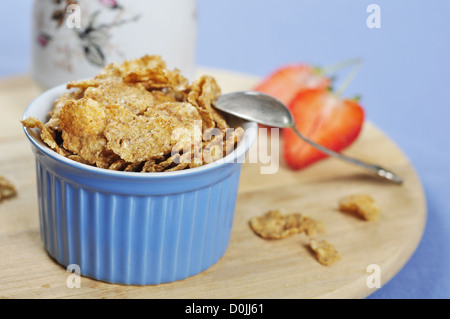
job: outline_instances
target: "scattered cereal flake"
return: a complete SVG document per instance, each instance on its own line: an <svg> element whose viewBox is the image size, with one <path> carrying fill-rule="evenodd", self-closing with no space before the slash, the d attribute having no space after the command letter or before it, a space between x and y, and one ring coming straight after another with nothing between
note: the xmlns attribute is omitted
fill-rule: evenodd
<svg viewBox="0 0 450 319"><path fill-rule="evenodd" d="M340 200L339 205L339 211L355 214L366 220L370 221L374 221L378 219L379 215L379 208L377 204L373 198L369 195L365 194L354 194Z"/></svg>
<svg viewBox="0 0 450 319"><path fill-rule="evenodd" d="M293 234L304 232L308 232L319 231L321 228L311 222L310 218L305 219L300 213L283 214L278 210L272 210L260 217L254 217L250 219L250 226L254 232L263 238L270 239L278 239L285 238Z"/></svg>
<svg viewBox="0 0 450 319"><path fill-rule="evenodd" d="M334 245L333 245L325 240L317 241L313 239L310 239L309 246L315 254L318 261L322 264L328 266L340 260L342 256L341 255L337 250Z"/></svg>
<svg viewBox="0 0 450 319"><path fill-rule="evenodd" d="M17 193L15 188L13 184L8 180L4 177L0 176L0 202L6 199L14 197Z"/></svg>

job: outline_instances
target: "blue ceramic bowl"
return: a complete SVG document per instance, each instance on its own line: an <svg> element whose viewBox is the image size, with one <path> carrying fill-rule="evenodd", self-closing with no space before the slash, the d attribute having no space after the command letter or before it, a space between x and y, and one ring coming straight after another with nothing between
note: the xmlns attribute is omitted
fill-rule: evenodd
<svg viewBox="0 0 450 319"><path fill-rule="evenodd" d="M244 138L233 152L219 161L196 168L173 172L144 173L113 171L82 164L59 155L44 144L35 130L23 129L31 144L36 160L36 169L41 239L50 256L63 266L74 264L79 266L82 275L107 282L138 285L157 284L179 280L198 274L217 262L225 252L229 243L233 220L241 166L249 148L256 140L257 124L253 122L240 122L245 131ZM65 91L65 84L45 92L32 102L24 113L23 118L34 116L44 122L56 98Z"/></svg>

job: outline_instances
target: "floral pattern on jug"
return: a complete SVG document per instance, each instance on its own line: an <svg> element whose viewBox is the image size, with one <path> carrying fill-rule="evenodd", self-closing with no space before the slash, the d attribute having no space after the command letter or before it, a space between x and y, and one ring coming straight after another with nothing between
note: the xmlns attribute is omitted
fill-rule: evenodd
<svg viewBox="0 0 450 319"><path fill-rule="evenodd" d="M75 79L90 77L110 62L118 62L147 54L157 54L163 56L171 68L178 68L188 76L193 76L196 33L196 0L167 0L163 1L153 0L35 0L33 16L33 51L31 65L31 76L45 89Z"/></svg>

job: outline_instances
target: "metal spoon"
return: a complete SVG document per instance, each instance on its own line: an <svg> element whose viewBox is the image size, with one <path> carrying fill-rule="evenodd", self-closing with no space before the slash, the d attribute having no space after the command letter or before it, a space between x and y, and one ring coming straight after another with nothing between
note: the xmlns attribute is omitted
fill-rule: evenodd
<svg viewBox="0 0 450 319"><path fill-rule="evenodd" d="M331 150L314 142L303 135L297 130L293 116L286 106L278 100L266 94L252 91L245 91L243 92L236 92L225 94L218 98L214 106L221 111L228 113L247 120L274 127L283 128L291 128L300 138L325 154L329 155L362 167L389 181L399 184L403 182L402 178L390 171L380 166L367 163Z"/></svg>

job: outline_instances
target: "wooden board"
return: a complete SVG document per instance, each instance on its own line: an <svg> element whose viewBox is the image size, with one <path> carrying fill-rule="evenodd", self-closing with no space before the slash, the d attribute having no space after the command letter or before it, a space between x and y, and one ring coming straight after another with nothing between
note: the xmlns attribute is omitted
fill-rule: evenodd
<svg viewBox="0 0 450 319"><path fill-rule="evenodd" d="M182 281L154 286L129 286L110 284L82 277L81 288L68 289L66 282L69 274L47 255L40 240L35 175L34 159L19 122L25 108L41 91L26 75L0 80L0 174L13 181L19 192L17 197L0 203L0 298L296 298L364 298L378 288L368 288L367 280L372 273L367 271L368 265L375 264L380 267L381 283L385 283L402 268L417 247L423 233L426 217L425 199L420 182L413 168L403 153L393 142L371 123L366 124L358 141L346 150L347 154L375 162L390 168L405 179L404 185L398 186L373 178L360 169L334 159L328 159L302 171L292 172L281 162L277 174L261 174L259 169L267 164L245 163L243 167L232 235L228 250L219 262L203 273ZM302 233L279 241L268 241L255 236L248 226L248 220L253 216L260 215L273 208L281 208L287 211L298 211L324 222L327 228L319 237L332 242L343 255L342 260L330 267L321 266L306 247L307 239ZM372 194L382 208L379 221L370 223L337 211L337 202L341 197L356 192ZM252 88L258 79L248 76L220 70L199 70L214 75L225 92Z"/></svg>

